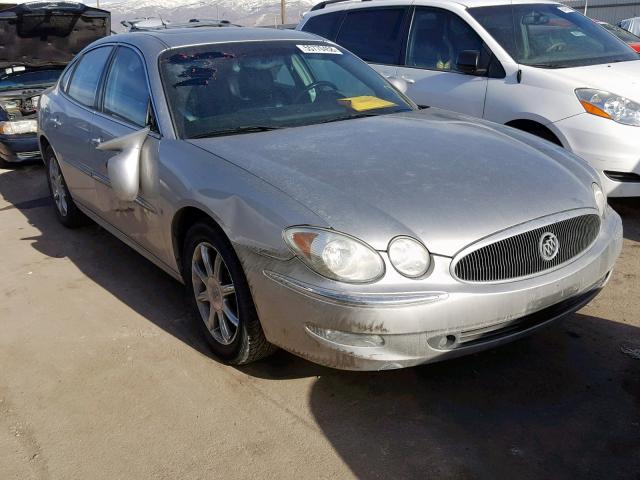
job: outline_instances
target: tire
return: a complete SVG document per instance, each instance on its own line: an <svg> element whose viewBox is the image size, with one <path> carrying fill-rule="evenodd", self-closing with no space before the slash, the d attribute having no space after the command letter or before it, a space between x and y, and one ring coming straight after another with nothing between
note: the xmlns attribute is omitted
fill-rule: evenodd
<svg viewBox="0 0 640 480"><path fill-rule="evenodd" d="M227 238L209 222L199 222L192 226L186 234L183 251L183 269L188 301L195 321L203 332L212 352L223 362L230 365L243 365L259 360L273 353L277 348L268 342L263 332L246 278L240 262Z"/></svg>
<svg viewBox="0 0 640 480"><path fill-rule="evenodd" d="M59 220L65 227L74 228L84 225L88 223L88 219L78 208L71 196L58 162L51 148L46 148L44 161L46 170L47 181L55 212Z"/></svg>

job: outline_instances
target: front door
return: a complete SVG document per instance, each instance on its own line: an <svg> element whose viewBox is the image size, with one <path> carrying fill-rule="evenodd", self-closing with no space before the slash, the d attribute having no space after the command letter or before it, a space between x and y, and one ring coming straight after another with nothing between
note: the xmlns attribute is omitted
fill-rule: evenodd
<svg viewBox="0 0 640 480"><path fill-rule="evenodd" d="M452 12L437 8L417 7L408 37L405 65L398 67L398 76L407 82L407 95L419 105L423 107L438 107L482 118L487 87L487 76L466 74L458 71L456 64L459 53L468 49L480 52L480 67L488 68L491 55L480 38L466 22Z"/></svg>
<svg viewBox="0 0 640 480"><path fill-rule="evenodd" d="M148 135L143 148L143 154L140 159L141 165L141 178L138 198L132 202L126 202L116 198L108 173L108 161L118 152L98 150L95 146L146 128L150 121L150 97L144 64L139 53L128 47L119 47L105 79L103 98L100 112L96 114L91 135L96 144L92 149L90 158L95 174L95 185L97 200L98 214L121 232L141 246L155 255L162 251L161 236L157 231L159 221L155 198L157 193L152 185L143 176L158 169L148 164L157 161L159 135L153 132Z"/></svg>

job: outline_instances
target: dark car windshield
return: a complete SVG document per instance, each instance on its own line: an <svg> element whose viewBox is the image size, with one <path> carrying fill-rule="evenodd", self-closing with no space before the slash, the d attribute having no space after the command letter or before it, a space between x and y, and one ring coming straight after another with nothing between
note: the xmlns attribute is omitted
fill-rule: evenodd
<svg viewBox="0 0 640 480"><path fill-rule="evenodd" d="M0 91L25 88L43 87L47 87L54 84L57 80L63 69L30 70L16 71L14 66L14 71L10 73L3 73L0 77Z"/></svg>
<svg viewBox="0 0 640 480"><path fill-rule="evenodd" d="M413 106L371 68L352 54L327 43L302 40L297 42L286 41L219 44L177 48L164 53L160 60L161 75L176 129L181 138L191 138L233 134L313 124L411 110Z"/></svg>
<svg viewBox="0 0 640 480"><path fill-rule="evenodd" d="M550 68L573 67L627 61L638 61L639 56L623 42L590 19L570 8L557 4L516 4L508 5L472 8L468 11L519 64Z"/></svg>

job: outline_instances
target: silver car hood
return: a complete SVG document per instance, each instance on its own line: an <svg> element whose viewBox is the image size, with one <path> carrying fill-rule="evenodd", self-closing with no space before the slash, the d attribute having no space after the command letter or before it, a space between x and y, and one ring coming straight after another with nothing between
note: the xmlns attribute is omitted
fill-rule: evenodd
<svg viewBox="0 0 640 480"><path fill-rule="evenodd" d="M194 140L190 142L245 169L283 191L325 220L328 226L360 238L379 250L385 250L390 239L398 235L410 235L420 239L435 254L452 256L466 246L486 236L514 225L565 210L595 206L591 186L596 177L594 171L583 162L546 142L501 126L435 109L424 111L389 115L259 133Z"/></svg>

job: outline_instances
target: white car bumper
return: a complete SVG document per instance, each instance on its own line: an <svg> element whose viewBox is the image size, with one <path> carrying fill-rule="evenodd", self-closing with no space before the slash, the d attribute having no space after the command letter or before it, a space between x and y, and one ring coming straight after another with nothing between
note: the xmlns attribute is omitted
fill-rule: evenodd
<svg viewBox="0 0 640 480"><path fill-rule="evenodd" d="M609 197L631 197L640 196L640 127L623 125L610 120L584 113L557 122L553 124L565 137L565 145L574 153L588 161L598 172L602 179L602 186Z"/></svg>

